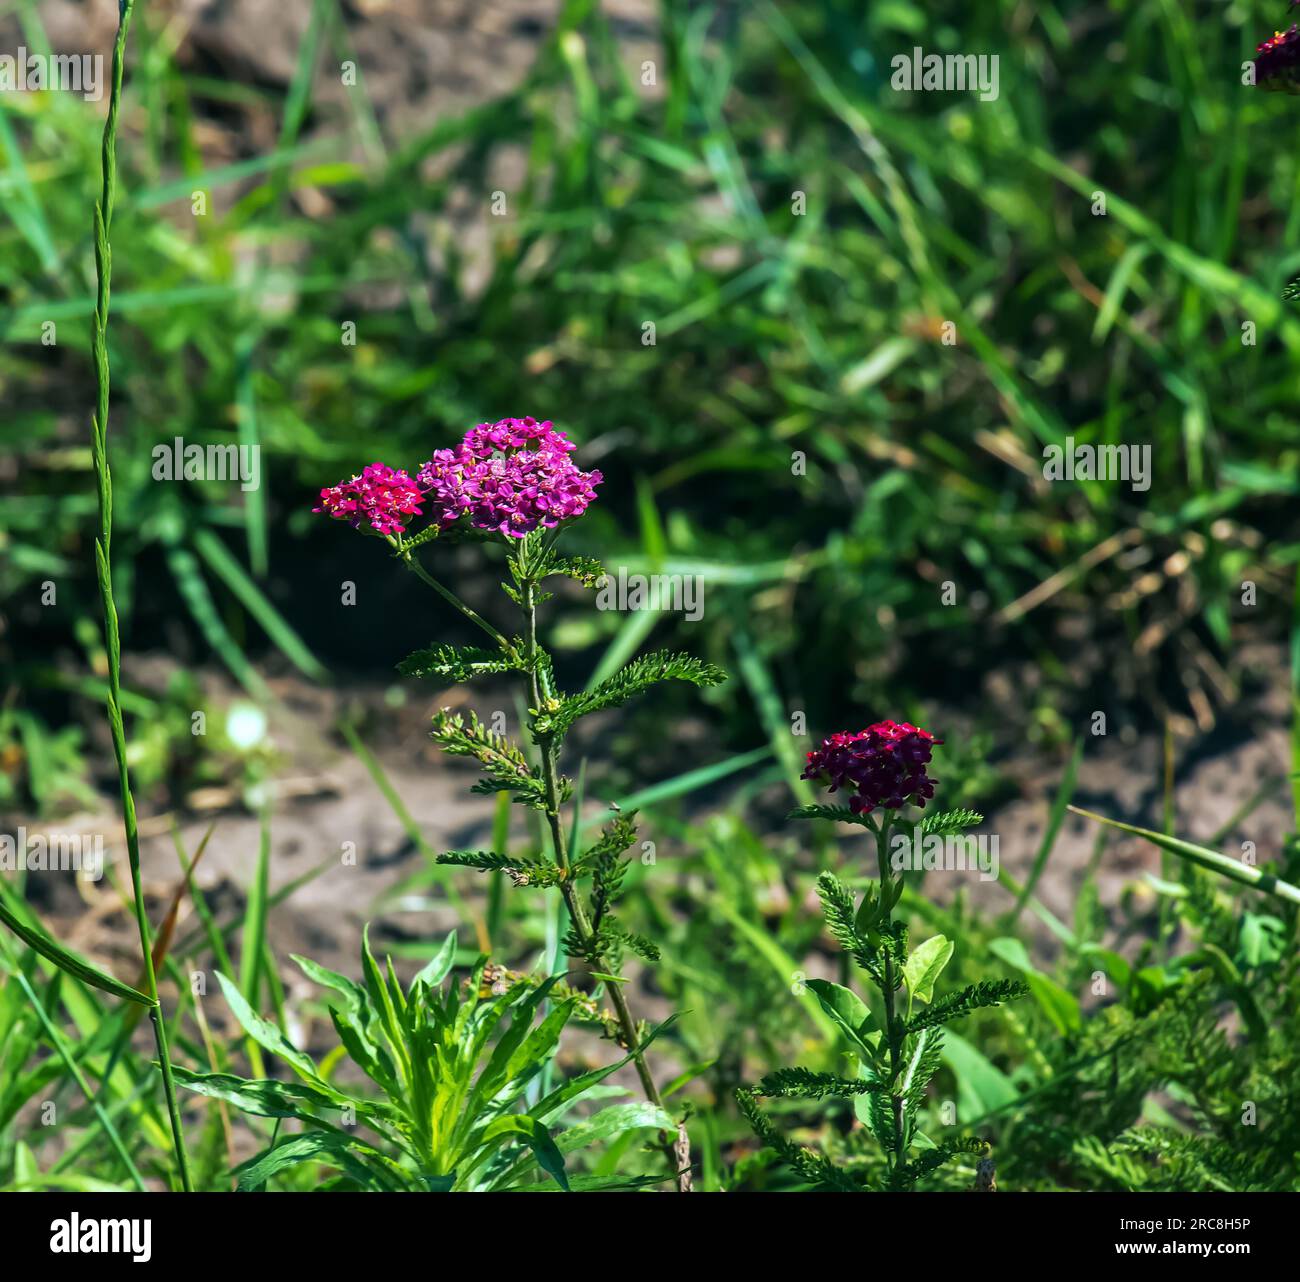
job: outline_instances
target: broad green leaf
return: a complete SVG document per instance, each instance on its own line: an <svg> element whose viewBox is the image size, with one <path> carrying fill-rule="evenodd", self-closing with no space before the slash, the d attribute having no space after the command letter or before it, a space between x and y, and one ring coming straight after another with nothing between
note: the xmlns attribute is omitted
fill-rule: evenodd
<svg viewBox="0 0 1300 1282"><path fill-rule="evenodd" d="M536 1118L525 1114L511 1114L496 1120L489 1125L482 1138L482 1144L485 1148L504 1136L521 1136L532 1150L542 1168L555 1179L560 1186L568 1192L569 1187L564 1165L564 1158L544 1124Z"/></svg>
<svg viewBox="0 0 1300 1282"><path fill-rule="evenodd" d="M857 995L844 986L826 980L808 979L806 985L814 994L822 1009L858 1049L871 1059L882 1035L875 1027L876 1021L867 1007Z"/></svg>
<svg viewBox="0 0 1300 1282"><path fill-rule="evenodd" d="M556 1147L565 1154L626 1132L641 1129L650 1129L675 1132L677 1122L664 1109L647 1101L611 1105L555 1136Z"/></svg>
<svg viewBox="0 0 1300 1282"><path fill-rule="evenodd" d="M1283 956L1286 946L1286 925L1280 918L1245 912L1242 918L1239 937L1241 956L1247 966L1254 967L1276 962Z"/></svg>
<svg viewBox="0 0 1300 1282"><path fill-rule="evenodd" d="M949 1028L945 1028L942 1059L952 1071L957 1081L959 1118L978 1118L1017 1099L1017 1092L1008 1077L970 1043Z"/></svg>
<svg viewBox="0 0 1300 1282"><path fill-rule="evenodd" d="M1035 1000L1063 1037L1076 1034L1083 1028L1079 1001L1059 984L1035 968L1022 942L1014 937L1005 937L991 941L989 951L1010 966L1022 972Z"/></svg>
<svg viewBox="0 0 1300 1282"><path fill-rule="evenodd" d="M287 1139L235 1168L239 1191L246 1192L260 1187L276 1174L308 1161L319 1161L343 1170L364 1187L393 1190L402 1187L394 1176L380 1174L373 1164L363 1159L361 1142L350 1136L331 1131L315 1131Z"/></svg>
<svg viewBox="0 0 1300 1282"><path fill-rule="evenodd" d="M926 1004L932 999L935 983L953 955L955 944L940 933L922 942L908 957L904 966L904 977L912 996Z"/></svg>
<svg viewBox="0 0 1300 1282"><path fill-rule="evenodd" d="M1122 989L1127 989L1132 981L1132 968L1126 959L1117 953L1094 944L1085 944L1079 949L1082 957L1096 958L1107 977Z"/></svg>

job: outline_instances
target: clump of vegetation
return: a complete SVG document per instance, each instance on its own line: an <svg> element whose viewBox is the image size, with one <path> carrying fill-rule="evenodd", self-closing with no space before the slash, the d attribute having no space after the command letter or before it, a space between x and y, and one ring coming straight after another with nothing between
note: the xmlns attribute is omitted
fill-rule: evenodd
<svg viewBox="0 0 1300 1282"><path fill-rule="evenodd" d="M514 855L499 851L445 852L438 862L508 875L514 886L561 890L570 925L562 941L567 954L586 963L604 988L614 1011L607 1021L610 1035L632 1055L647 1101L661 1110L661 1096L641 1048L643 1031L632 1014L618 970L625 949L652 963L660 958L655 943L623 927L614 914L630 861L625 854L636 841L635 813L616 814L590 849L578 850L564 808L574 797L574 784L558 770L565 737L582 717L620 706L659 682L676 679L706 688L726 679L723 670L685 654L660 653L634 659L580 693L566 694L557 687L552 658L539 641L538 607L551 597L541 584L560 575L593 589L607 581L607 572L595 559L562 557L556 545L563 526L585 513L602 478L599 472L582 473L569 457L575 445L551 424L528 417L472 427L457 448L437 450L413 480L408 473L377 462L339 485L322 490L319 511L387 541L397 559L492 639L491 649L437 644L412 654L398 666L403 673L445 683L516 672L528 683L526 730L534 756L477 718L442 712L435 720L432 736L447 753L476 760L484 775L472 791L503 794L544 817L550 853ZM436 540L456 536L504 546L510 582L502 587L521 615L521 632L512 638L502 633L423 568L418 551ZM412 534L406 527L428 501L432 523ZM689 1171L674 1172L683 1191L689 1186ZM669 1160L678 1161L676 1146L668 1145Z"/></svg>
<svg viewBox="0 0 1300 1282"><path fill-rule="evenodd" d="M828 928L846 954L874 981L879 995L873 1010L846 986L814 978L806 982L842 1034L859 1071L855 1077L794 1067L777 1069L752 1088L737 1091L738 1103L760 1137L812 1185L840 1191L909 1189L962 1154L985 1153L989 1145L976 1137L936 1140L919 1126L918 1118L930 1084L941 1068L944 1024L1026 994L1029 987L1019 980L980 981L935 1001L935 986L954 953L955 943L938 933L909 950L908 926L892 916L904 889L902 870L910 864L897 856L919 848L924 838L950 837L983 820L970 810L939 813L908 825L901 814L910 804L923 807L935 788L926 771L936 739L916 726L885 721L856 734L837 732L811 754L805 775L827 784L832 791L849 784L853 789L849 808L813 805L793 811L792 818L841 821L862 826L874 835L879 880L867 884L860 901L833 873L823 872L816 882ZM759 1097L800 1100L849 1099L884 1153L884 1170L879 1173L858 1163L843 1168L784 1139L756 1105Z"/></svg>
<svg viewBox="0 0 1300 1282"><path fill-rule="evenodd" d="M594 1094L594 1088L627 1060L576 1077L520 1108L522 1097L551 1061L579 994L557 990L561 977L500 979L481 957L465 979L449 979L457 950L454 933L404 990L390 962L380 968L362 936L362 984L302 957L293 958L309 979L333 991L330 1017L348 1058L383 1092L381 1101L339 1085L275 1027L251 1010L233 980L218 976L229 1005L247 1036L295 1071L293 1082L176 1070L179 1082L201 1095L227 1102L251 1115L303 1122L304 1133L275 1143L234 1170L241 1190L262 1189L276 1176L309 1161L341 1172L326 1188L372 1191L508 1191L535 1185L538 1167L566 1191L574 1187L565 1172L565 1154L630 1131L672 1125L672 1119L654 1105L613 1105L554 1133L549 1126ZM609 1189L639 1185L611 1179L579 1186ZM356 1134L358 1122L375 1134L375 1143Z"/></svg>
<svg viewBox="0 0 1300 1282"><path fill-rule="evenodd" d="M1300 1191L1299 835L1289 831L1259 860L1219 849L1287 774L1266 783L1211 839L1178 839L1171 732L1162 831L1072 808L1084 747L1067 756L1075 687L1206 732L1240 694L1242 624L1299 652L1290 367L1300 330L1275 295L1292 265L1275 255L1296 166L1244 141L1276 103L1238 92L1238 54L1172 5L1115 6L1078 24L1047 6L961 6L962 34L1068 88L987 103L883 98L880 51L933 23L921 5L744 7L731 15L665 4L658 96L629 76L600 5L567 4L520 86L359 166L324 163L301 140L320 48L350 49L334 17L314 27L287 99L183 77L159 26L136 78L150 126L132 141L131 202L115 199L130 0L122 0L105 126L67 95L0 95L7 187L0 381L27 384L0 450L0 482L18 476L0 530L0 659L0 805L48 810L97 799L86 775L104 761L121 804L125 852L86 918L130 915L124 978L45 928L48 886L33 886L0 832L0 1180L8 1190L992 1190L1023 1190ZM448 686L513 682L511 712L438 711L433 741L477 767L494 830L482 849L433 850L351 721L339 726L426 864L395 891L405 908L458 912L461 934L361 942L358 978L294 957L325 1000L288 989L268 924L332 859L273 886L266 651L311 680L330 679L270 569L317 573L306 542L333 536L299 499L359 460L358 439L386 459L321 490L317 512L369 537L375 583L427 586L479 643L448 630L397 664L403 677ZM928 812L933 735L904 720L828 737L802 767L795 724L849 703L919 717L994 664L1033 664L1018 713L1062 773L1039 851L1023 882L1003 870L981 909L896 851L973 836L998 763L980 735L946 745L943 813ZM137 799L188 779L238 781L263 824L245 895L205 894L177 823L177 880L160 898L142 872ZM635 657L664 618L583 607L615 565L707 582L710 620L691 642ZM509 151L528 155L476 290L456 245L432 254L425 233ZM198 442L265 449L265 487L155 484L149 461L163 422ZM210 93L235 112L245 91L282 124L272 162L203 171L196 101ZM1109 450L1140 420L1163 484L1148 491L1048 480L1041 453L1069 441ZM190 723L201 698L188 659L209 651L258 706L200 747ZM1069 914L1049 909L1039 891L1071 808L1099 834ZM121 659L180 619L181 672L162 696L129 688ZM710 691L705 758L672 772L678 741L660 682ZM508 610L461 599L437 554L470 542L502 585ZM156 211L234 180L254 186L192 237ZM1096 875L1121 840L1161 851L1161 864L1103 904ZM1257 49L1260 86L1295 91L1300 41L1293 27ZM583 452L548 420L484 421L495 403L564 406ZM88 365L43 344L50 315L89 327ZM589 779L569 736L615 708ZM875 876L830 839L830 822L872 835ZM95 396L89 437L57 398L80 377ZM69 711L86 698L108 709L104 752ZM1114 76L1112 50L1147 68L1167 57L1170 83ZM1144 175L1143 201L1097 188L1094 174ZM288 270L237 275L249 242ZM364 91L350 97L352 132L376 142ZM647 815L672 860L635 857ZM288 199L308 192L336 214L324 227ZM1288 769L1300 813L1300 700ZM362 619L385 660L390 611ZM210 972L235 1023L211 1017ZM774 798L812 828L778 829ZM815 785L846 791L848 805L819 804ZM581 690L567 675L600 652ZM340 325L361 337L340 362ZM1099 116L1081 140L1079 103Z"/></svg>

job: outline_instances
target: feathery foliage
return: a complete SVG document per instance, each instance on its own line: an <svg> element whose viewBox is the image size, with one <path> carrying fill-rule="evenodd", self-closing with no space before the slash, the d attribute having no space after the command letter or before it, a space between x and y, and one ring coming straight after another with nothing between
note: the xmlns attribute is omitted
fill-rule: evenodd
<svg viewBox="0 0 1300 1282"><path fill-rule="evenodd" d="M919 1118L928 1087L942 1067L943 1037L937 1030L958 1017L1028 994L1029 986L1020 980L984 981L934 1001L934 988L955 949L943 935L933 935L909 952L907 927L892 916L904 889L903 878L891 871L888 856L890 831L900 820L894 811L880 810L869 825L876 839L880 881L868 884L859 901L835 875L824 871L816 881L827 927L841 948L874 980L880 995L873 1009L847 987L825 981L807 981L822 1008L841 1032L860 1069L857 1080L800 1068L787 1068L768 1075L755 1088L738 1090L738 1103L762 1140L808 1181L822 1187L909 1190L959 1156L987 1150L985 1141L972 1137L937 1139L921 1130ZM763 1095L816 1100L847 1095L862 1096L858 1114L884 1154L884 1168L878 1176L855 1168L829 1175L832 1164L784 1141L757 1108L756 1098ZM938 816L934 831L954 831L979 821L974 811L960 811ZM829 817L821 807L805 807L793 817ZM906 990L907 1009L898 1009L898 996Z"/></svg>

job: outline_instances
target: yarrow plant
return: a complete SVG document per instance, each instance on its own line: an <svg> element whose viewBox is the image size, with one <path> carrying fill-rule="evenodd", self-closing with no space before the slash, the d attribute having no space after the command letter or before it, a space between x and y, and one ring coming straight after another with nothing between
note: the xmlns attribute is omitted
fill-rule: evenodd
<svg viewBox="0 0 1300 1282"><path fill-rule="evenodd" d="M838 1027L858 1065L856 1077L795 1067L777 1070L737 1094L739 1105L760 1138L810 1184L839 1191L905 1190L961 1154L985 1153L986 1143L972 1136L939 1141L921 1131L920 1113L928 1084L941 1067L942 1026L954 1019L1026 994L1028 988L1017 980L982 981L935 1001L935 985L954 953L954 944L939 933L909 951L908 928L892 916L904 890L903 872L894 870L889 854L892 834L910 826L913 839L959 832L982 821L982 816L968 809L939 813L911 822L904 813L908 806L920 808L934 795L935 783L926 773L934 748L944 741L913 725L887 720L856 733L836 732L809 754L804 776L834 791L853 788L848 806L809 805L791 812L790 818L835 820L867 828L875 837L879 881L868 883L860 900L834 874L823 872L817 882L830 934L875 984L879 997L869 1005L848 987L816 978L806 982L825 1012ZM855 1099L856 1112L884 1151L884 1172L838 1166L822 1155L789 1142L758 1107L763 1096L805 1100L839 1097ZM978 1178L991 1187L991 1163L984 1162Z"/></svg>
<svg viewBox="0 0 1300 1282"><path fill-rule="evenodd" d="M450 851L438 862L507 874L516 887L559 888L571 922L563 943L569 956L585 962L596 984L603 987L611 1008L599 1016L607 1034L631 1055L648 1102L661 1109L661 1096L643 1052L651 1034L633 1016L618 973L625 950L653 963L659 955L654 944L627 929L614 915L636 834L635 813L615 813L590 849L571 848L569 833L579 829L564 818L575 789L558 770L564 739L581 717L623 704L657 682L676 678L705 688L726 679L723 670L684 654L659 653L635 659L614 675L580 693L567 694L558 687L551 658L539 641L537 609L552 595L540 586L550 577L565 576L595 590L604 581L604 568L592 558L560 556L556 545L564 527L587 511L603 478L598 471L583 471L572 461L573 443L550 422L524 417L477 425L455 447L436 450L414 475L377 462L342 484L322 490L317 511L387 541L397 559L490 638L490 646L461 647L439 642L406 658L397 666L403 674L447 683L516 672L526 681L528 701L524 744L515 742L477 719L445 711L435 717L432 736L448 754L474 759L484 773L472 791L504 794L544 815L550 850L524 854L489 851ZM510 582L501 585L521 617L521 632L511 637L494 626L428 572L417 553L430 542L449 536L503 546ZM682 1157L684 1137L664 1140L680 1190L689 1188L689 1163ZM429 521L421 530L407 530L417 516Z"/></svg>

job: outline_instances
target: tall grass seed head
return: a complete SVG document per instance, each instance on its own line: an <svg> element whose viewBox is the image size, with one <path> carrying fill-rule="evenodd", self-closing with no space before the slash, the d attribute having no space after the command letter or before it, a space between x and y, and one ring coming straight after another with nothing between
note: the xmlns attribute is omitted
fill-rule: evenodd
<svg viewBox="0 0 1300 1282"><path fill-rule="evenodd" d="M823 740L821 747L809 753L803 777L828 787L831 792L850 787L855 791L848 804L855 814L869 814L877 808L896 810L910 803L922 806L934 793L935 782L925 773L934 747L944 742L914 725L885 720L856 733L838 732Z"/></svg>

